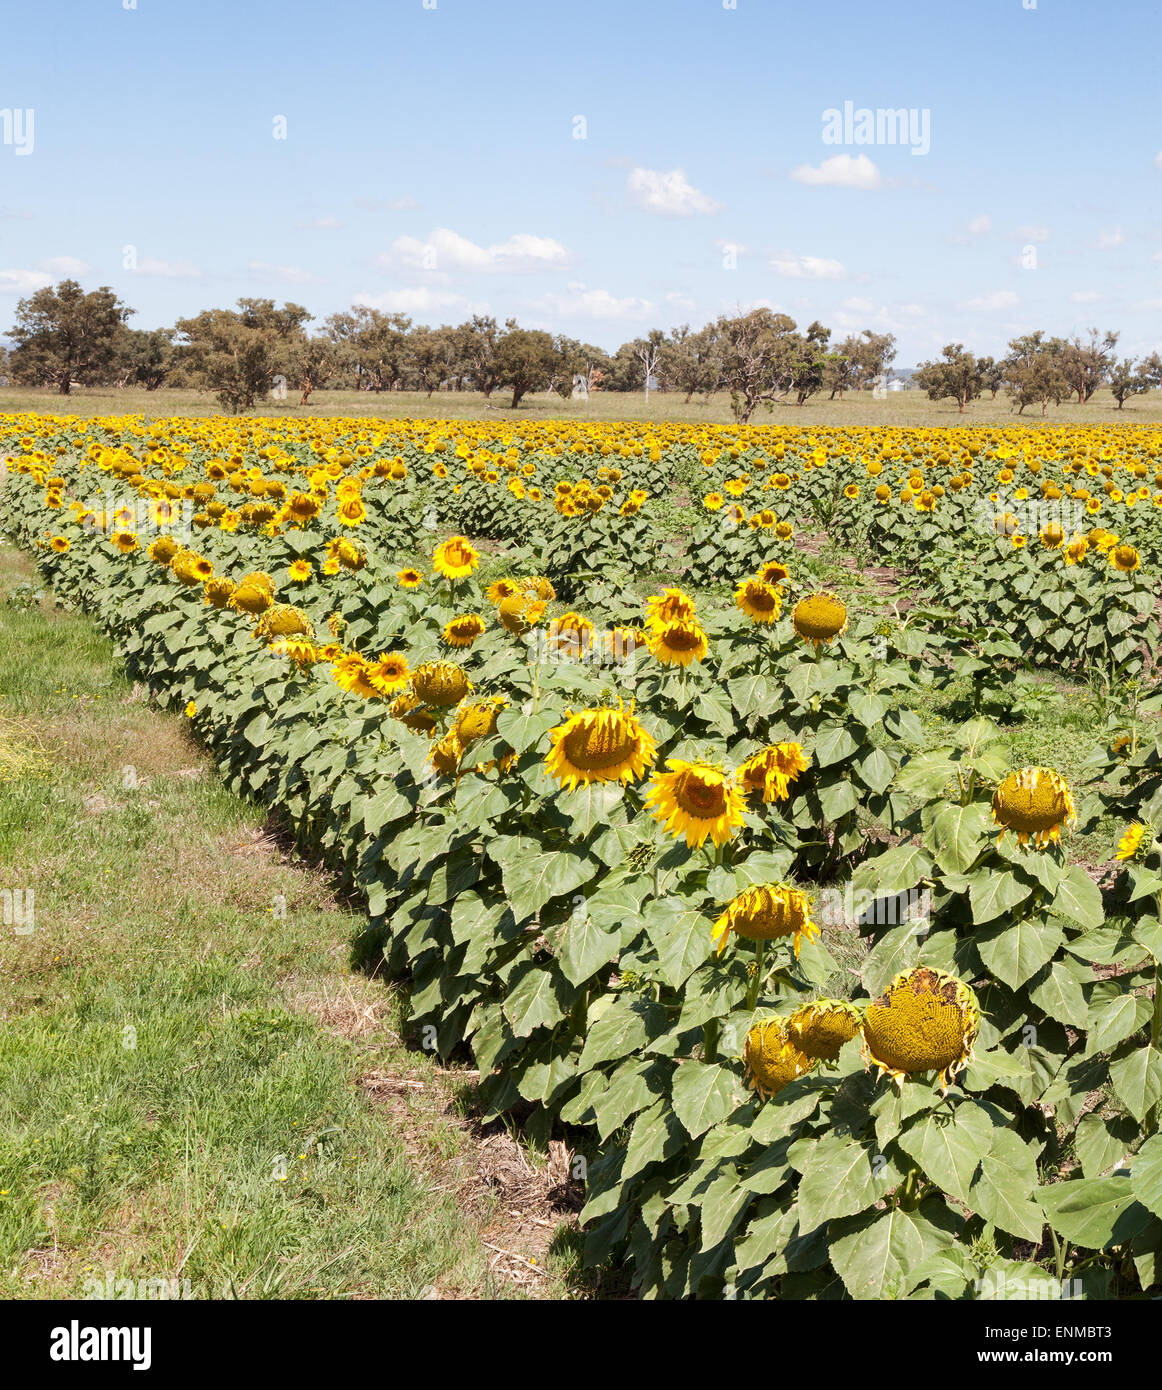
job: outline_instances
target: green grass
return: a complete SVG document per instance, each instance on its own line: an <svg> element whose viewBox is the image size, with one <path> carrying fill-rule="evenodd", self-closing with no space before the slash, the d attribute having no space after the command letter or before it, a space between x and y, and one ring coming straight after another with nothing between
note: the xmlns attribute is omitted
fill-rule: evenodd
<svg viewBox="0 0 1162 1390"><path fill-rule="evenodd" d="M25 558L0 545L0 770L0 888L35 891L34 930L0 929L0 1298L83 1296L89 1279L188 1279L190 1297L362 1298L367 1297L566 1295L575 1280L571 1241L540 1229L531 1244L478 1177L480 1142L466 1118L471 1076L450 1075L402 1041L401 1000L384 982L349 971L351 944L363 925L359 913L334 899L326 877L288 859L257 809L226 792L180 718L156 711L119 676L109 644L86 617L61 611L36 594ZM496 1255L486 1242L536 1259L542 1275Z"/></svg>
<svg viewBox="0 0 1162 1390"><path fill-rule="evenodd" d="M283 402L263 401L253 414L269 418L365 417L372 418L433 418L494 420L501 426L517 420L639 421L721 424L734 423L726 392L685 403L679 394L651 392L647 402L642 392L601 392L584 404L543 392L525 397L517 411L510 410L511 395L496 391L488 402L477 392L391 392L379 393L332 390L315 392L308 407L299 407L294 392ZM1004 395L975 401L962 415L949 400L932 402L919 390L907 390L876 401L869 392L851 393L837 401L818 394L799 408L790 400L756 412L750 424L816 428L825 426L942 427L965 425L1162 423L1162 392L1136 398L1120 412L1108 391L1100 391L1085 407L1070 403L1050 408L1044 418L1035 406L1019 417ZM0 391L0 413L74 414L82 417L139 414L149 417L221 415L215 396L186 389L76 388L67 398L45 389L11 387Z"/></svg>

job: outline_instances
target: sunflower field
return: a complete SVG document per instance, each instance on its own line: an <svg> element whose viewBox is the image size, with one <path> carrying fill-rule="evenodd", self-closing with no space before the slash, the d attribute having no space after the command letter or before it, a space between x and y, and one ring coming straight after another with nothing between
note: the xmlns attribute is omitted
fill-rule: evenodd
<svg viewBox="0 0 1162 1390"><path fill-rule="evenodd" d="M113 637L131 674L191 721L232 788L276 807L304 852L323 855L368 904L363 954L408 981L415 1036L443 1057L474 1057L486 1114L517 1113L534 1141L565 1132L584 1159L586 1257L624 1262L643 1297L982 1298L997 1280L1131 1298L1162 1286L1162 851L1162 699L1156 669L1162 530L1162 430L1146 426L886 430L448 421L95 419L25 415L0 418L5 530L31 548L57 597L90 611ZM1013 766L999 712L1040 690L1046 677L1088 691L1101 715L1100 747L1073 786L1052 766ZM891 573L894 596L864 603L812 582L808 559L824 543L857 575ZM967 692L957 724L936 739L918 711L951 691ZM1113 823L1119 847L1096 864L1093 829Z"/></svg>

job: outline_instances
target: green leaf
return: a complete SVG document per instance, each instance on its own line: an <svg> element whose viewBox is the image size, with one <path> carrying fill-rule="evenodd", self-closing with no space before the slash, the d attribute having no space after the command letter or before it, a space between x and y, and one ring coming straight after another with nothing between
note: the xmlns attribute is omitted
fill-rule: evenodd
<svg viewBox="0 0 1162 1390"><path fill-rule="evenodd" d="M838 1134L826 1134L798 1152L808 1154L798 1192L798 1202L801 1229L807 1231L829 1220L854 1215L872 1206L903 1180L903 1174L889 1155L876 1153L874 1146ZM792 1161L797 1167L805 1160L793 1153Z"/></svg>
<svg viewBox="0 0 1162 1390"><path fill-rule="evenodd" d="M1074 865L1062 880L1052 903L1053 910L1079 923L1087 929L1100 927L1104 921L1101 892L1099 888L1080 865Z"/></svg>
<svg viewBox="0 0 1162 1390"><path fill-rule="evenodd" d="M1064 939L1060 925L1035 916L1011 925L986 929L977 934L976 943L981 959L992 974L1011 988L1016 989L1032 977L1052 958Z"/></svg>
<svg viewBox="0 0 1162 1390"><path fill-rule="evenodd" d="M979 803L973 802L966 806L949 805L942 808L934 818L932 826L932 839L937 860L941 867L950 872L964 872L974 863L991 828L989 809Z"/></svg>
<svg viewBox="0 0 1162 1390"><path fill-rule="evenodd" d="M1054 961L1034 977L1037 982L1030 985L1028 997L1052 1019L1079 1030L1085 1030L1088 1020L1088 1010L1081 984L1064 961Z"/></svg>
<svg viewBox="0 0 1162 1390"><path fill-rule="evenodd" d="M1162 1217L1162 1135L1156 1134L1149 1138L1134 1157L1132 1163L1132 1182L1136 1198L1157 1216Z"/></svg>
<svg viewBox="0 0 1162 1390"><path fill-rule="evenodd" d="M866 1213L829 1225L830 1259L852 1298L860 1301L904 1297L910 1270L952 1244L955 1219L941 1201L925 1201L916 1212L894 1207L884 1212Z"/></svg>
<svg viewBox="0 0 1162 1390"><path fill-rule="evenodd" d="M746 1097L746 1092L733 1072L723 1066L687 1060L676 1069L672 1085L672 1103L677 1116L692 1138L697 1138L713 1125L729 1116Z"/></svg>
<svg viewBox="0 0 1162 1390"><path fill-rule="evenodd" d="M559 972L551 966L529 963L504 1002L503 1010L515 1036L525 1037L541 1026L552 1026L564 1016L572 996Z"/></svg>
<svg viewBox="0 0 1162 1390"><path fill-rule="evenodd" d="M530 747L539 745L544 737L559 721L559 716L549 711L526 714L518 709L509 708L502 711L497 720L497 731L519 755Z"/></svg>
<svg viewBox="0 0 1162 1390"><path fill-rule="evenodd" d="M1012 1234L1039 1244L1043 1233L1043 1217L1041 1209L1031 1195L1037 1185L1035 1153L1011 1130L996 1130L989 1154L982 1158L980 1175L970 1192L968 1204L987 1221Z"/></svg>
<svg viewBox="0 0 1162 1390"><path fill-rule="evenodd" d="M649 902L644 915L644 924L651 942L658 953L659 972L664 982L674 988L680 988L694 970L709 957L713 949L710 917L689 905L690 899L674 896Z"/></svg>
<svg viewBox="0 0 1162 1390"><path fill-rule="evenodd" d="M1089 1250L1102 1250L1114 1245L1124 1245L1145 1229L1151 1220L1150 1211L1138 1201L1129 1174L1093 1179L1074 1179L1042 1187L1037 1193L1048 1219L1056 1231L1070 1241Z"/></svg>
<svg viewBox="0 0 1162 1390"><path fill-rule="evenodd" d="M987 868L973 877L970 887L970 899L974 924L980 925L988 923L1007 913L1030 896L1031 887L1011 871Z"/></svg>
<svg viewBox="0 0 1162 1390"><path fill-rule="evenodd" d="M1128 992L1117 996L1094 1008L1090 1016L1086 1050L1087 1057L1098 1052L1111 1050L1138 1030L1149 1016L1149 1003Z"/></svg>
<svg viewBox="0 0 1162 1390"><path fill-rule="evenodd" d="M621 937L619 932L606 930L597 924L589 911L579 911L571 914L558 945L557 962L565 978L574 985L580 986L605 965L611 962L619 950Z"/></svg>
<svg viewBox="0 0 1162 1390"><path fill-rule="evenodd" d="M596 867L593 861L575 847L546 848L539 840L525 836L507 836L488 844L488 853L500 866L505 890L517 921L531 917L553 898L576 892L592 878Z"/></svg>
<svg viewBox="0 0 1162 1390"><path fill-rule="evenodd" d="M1131 1145L1138 1138L1138 1127L1130 1117L1120 1113L1109 1117L1090 1113L1081 1120L1075 1133L1075 1148L1082 1165L1083 1175L1087 1178L1098 1178L1116 1165L1121 1166Z"/></svg>
<svg viewBox="0 0 1162 1390"><path fill-rule="evenodd" d="M1124 1056L1111 1058L1109 1070L1115 1093L1137 1121L1141 1122L1148 1111L1162 1099L1162 1054L1149 1045L1131 1048Z"/></svg>
<svg viewBox="0 0 1162 1390"><path fill-rule="evenodd" d="M951 1118L926 1117L913 1125L897 1138L898 1144L940 1188L967 1204L974 1175L982 1158L991 1148L995 1127L993 1119L983 1107L971 1102L959 1104Z"/></svg>
<svg viewBox="0 0 1162 1390"><path fill-rule="evenodd" d="M814 761L818 767L823 768L848 759L857 751L859 745L843 725L828 725L820 731L814 752Z"/></svg>

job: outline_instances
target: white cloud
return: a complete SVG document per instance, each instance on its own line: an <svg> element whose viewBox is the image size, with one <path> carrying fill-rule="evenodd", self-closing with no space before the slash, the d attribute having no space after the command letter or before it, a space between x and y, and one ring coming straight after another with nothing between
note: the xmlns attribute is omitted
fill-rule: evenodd
<svg viewBox="0 0 1162 1390"><path fill-rule="evenodd" d="M638 167L631 170L627 184L628 190L634 202L648 212L670 216L688 216L698 214L711 214L721 210L722 205L691 185L682 169L663 172Z"/></svg>
<svg viewBox="0 0 1162 1390"><path fill-rule="evenodd" d="M137 262L133 273L156 278L191 279L200 278L202 273L195 265L187 261L175 262L150 258L143 258Z"/></svg>
<svg viewBox="0 0 1162 1390"><path fill-rule="evenodd" d="M61 256L47 259L39 263L39 268L55 278L77 278L89 272L92 268L89 264L74 257Z"/></svg>
<svg viewBox="0 0 1162 1390"><path fill-rule="evenodd" d="M1019 226L1016 230L1016 235L1023 241L1029 243L1045 243L1051 238L1051 230L1048 226L1031 224Z"/></svg>
<svg viewBox="0 0 1162 1390"><path fill-rule="evenodd" d="M1016 293L1006 290L995 291L961 302L957 307L964 310L977 311L992 311L1011 307L1019 303L1019 297Z"/></svg>
<svg viewBox="0 0 1162 1390"><path fill-rule="evenodd" d="M863 298L850 298L842 301L841 307L852 312L865 314L873 312L875 307L873 301Z"/></svg>
<svg viewBox="0 0 1162 1390"><path fill-rule="evenodd" d="M250 261L247 267L252 278L265 281L278 281L296 285L303 285L320 283L320 277L298 266L273 264L257 261Z"/></svg>
<svg viewBox="0 0 1162 1390"><path fill-rule="evenodd" d="M951 235L950 240L956 244L970 244L988 235L992 229L991 217L987 214L980 214L969 221L964 228Z"/></svg>
<svg viewBox="0 0 1162 1390"><path fill-rule="evenodd" d="M26 294L52 284L52 277L39 271L20 269L0 270L0 293L13 293Z"/></svg>
<svg viewBox="0 0 1162 1390"><path fill-rule="evenodd" d="M652 312L655 307L650 301L635 297L618 298L604 289L591 289L580 282L568 282L565 294L553 292L542 296L535 304L536 310L549 315L576 316L607 321L611 320L640 318Z"/></svg>
<svg viewBox="0 0 1162 1390"><path fill-rule="evenodd" d="M434 290L427 286L419 286L392 290L373 295L366 293L356 294L354 302L386 312L412 314L468 307L467 302L462 296L451 292Z"/></svg>
<svg viewBox="0 0 1162 1390"><path fill-rule="evenodd" d="M840 154L825 160L818 166L800 165L791 171L790 177L794 180L808 185L842 187L869 190L881 187L884 181L880 172L872 160L865 154L856 155Z"/></svg>
<svg viewBox="0 0 1162 1390"><path fill-rule="evenodd" d="M1119 225L1102 229L1095 244L1096 249L1102 250L1113 249L1122 245L1125 241L1124 231Z"/></svg>
<svg viewBox="0 0 1162 1390"><path fill-rule="evenodd" d="M810 256L798 255L788 252L779 252L771 256L770 266L780 275L791 278L824 279L836 279L845 277L846 271L843 265L838 260Z"/></svg>
<svg viewBox="0 0 1162 1390"><path fill-rule="evenodd" d="M410 236L399 237L393 242L391 250L376 257L376 264L386 268L398 266L442 274L450 270L462 270L479 273L524 272L563 268L572 259L567 248L555 240L526 233L515 234L505 242L483 247L446 228L435 228L426 241Z"/></svg>
<svg viewBox="0 0 1162 1390"><path fill-rule="evenodd" d="M695 302L691 297L682 292L676 291L671 291L666 293L664 297L666 302L683 311L691 311L696 307Z"/></svg>

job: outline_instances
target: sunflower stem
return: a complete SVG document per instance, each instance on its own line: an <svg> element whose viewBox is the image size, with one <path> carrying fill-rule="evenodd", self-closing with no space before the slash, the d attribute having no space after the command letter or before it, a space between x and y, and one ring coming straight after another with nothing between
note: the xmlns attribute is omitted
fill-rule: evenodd
<svg viewBox="0 0 1162 1390"><path fill-rule="evenodd" d="M720 1030L720 1019L711 1019L704 1024L703 1033L703 1062L708 1063L714 1063L717 1059Z"/></svg>
<svg viewBox="0 0 1162 1390"><path fill-rule="evenodd" d="M752 1013L756 1009L763 978L763 968L765 961L766 940L761 938L755 940L754 945L755 960L754 965L754 973L749 983L747 995L747 1010Z"/></svg>

